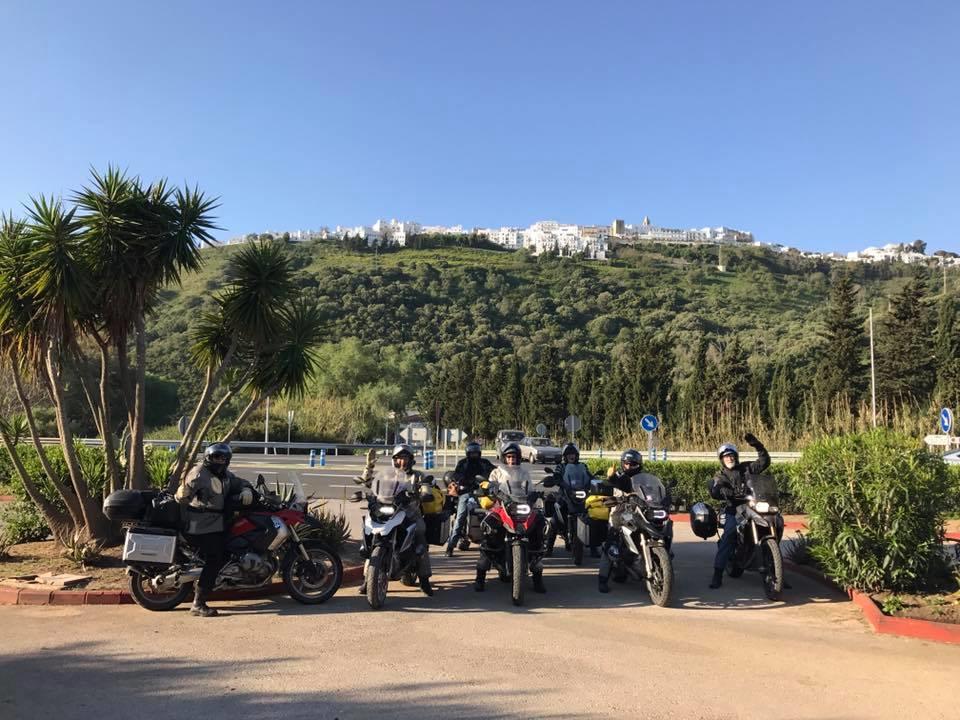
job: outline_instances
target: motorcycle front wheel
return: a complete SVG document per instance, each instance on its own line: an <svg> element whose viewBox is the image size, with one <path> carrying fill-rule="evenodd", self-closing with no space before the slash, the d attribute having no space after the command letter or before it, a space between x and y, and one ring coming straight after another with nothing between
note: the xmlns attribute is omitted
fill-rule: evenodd
<svg viewBox="0 0 960 720"><path fill-rule="evenodd" d="M365 579L367 599L371 608L376 609L382 608L385 602L390 575L390 557L383 546L378 546L373 549L367 566Z"/></svg>
<svg viewBox="0 0 960 720"><path fill-rule="evenodd" d="M512 600L514 605L519 606L523 604L524 598L524 586L528 570L527 563L527 549L522 543L513 544L512 551Z"/></svg>
<svg viewBox="0 0 960 720"><path fill-rule="evenodd" d="M653 603L658 606L665 607L669 604L673 580L673 574L672 561L667 550L660 546L651 547L651 565L646 583L647 589Z"/></svg>
<svg viewBox="0 0 960 720"><path fill-rule="evenodd" d="M159 592L153 589L147 576L137 572L133 572L129 576L128 580L130 592L137 604L147 610L154 611L168 611L175 608L185 601L191 595L193 588L192 584L185 584L167 591Z"/></svg>
<svg viewBox="0 0 960 720"><path fill-rule="evenodd" d="M571 550L574 566L581 566L583 562L584 546L578 535L574 535L571 540Z"/></svg>
<svg viewBox="0 0 960 720"><path fill-rule="evenodd" d="M321 604L334 595L341 585L343 574L342 562L338 555L321 543L305 541L304 546L310 558L309 562L299 556L283 570L282 577L285 587L292 598L301 603L310 605Z"/></svg>
<svg viewBox="0 0 960 720"><path fill-rule="evenodd" d="M761 549L763 564L763 578L765 594L771 600L779 600L783 587L783 566L782 555L779 545L773 537L767 537L762 540Z"/></svg>

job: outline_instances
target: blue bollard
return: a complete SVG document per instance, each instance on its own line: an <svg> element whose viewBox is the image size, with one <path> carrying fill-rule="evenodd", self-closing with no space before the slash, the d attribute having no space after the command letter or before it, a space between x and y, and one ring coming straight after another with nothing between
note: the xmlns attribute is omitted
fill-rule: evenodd
<svg viewBox="0 0 960 720"><path fill-rule="evenodd" d="M666 448L665 447L662 451L662 460L667 462L668 458L668 453Z"/></svg>
<svg viewBox="0 0 960 720"><path fill-rule="evenodd" d="M315 467L316 461L316 450L311 449L309 455L308 467Z"/></svg>
<svg viewBox="0 0 960 720"><path fill-rule="evenodd" d="M321 449L320 452L320 466L323 467L326 465L326 449Z"/></svg>

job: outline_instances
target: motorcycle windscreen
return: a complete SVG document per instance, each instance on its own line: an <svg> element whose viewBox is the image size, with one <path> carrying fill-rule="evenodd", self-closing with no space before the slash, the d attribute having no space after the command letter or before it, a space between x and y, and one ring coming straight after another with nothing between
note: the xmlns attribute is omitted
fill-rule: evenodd
<svg viewBox="0 0 960 720"><path fill-rule="evenodd" d="M405 473L398 469L392 469L377 472L371 485L371 491L376 495L378 502L386 504L393 504L397 495L398 495L404 490L409 490L410 486Z"/></svg>
<svg viewBox="0 0 960 720"><path fill-rule="evenodd" d="M779 497L777 483L775 479L771 476L765 475L748 475L746 481L751 493L756 501L763 501L775 505L779 505Z"/></svg>
<svg viewBox="0 0 960 720"><path fill-rule="evenodd" d="M505 483L501 482L501 489L505 491L513 501L520 503L526 503L528 499L531 488L531 483L526 468L511 466L501 468L508 478Z"/></svg>
<svg viewBox="0 0 960 720"><path fill-rule="evenodd" d="M592 478L587 469L583 464L577 463L575 464L568 464L564 466L563 477L563 481L566 486L575 490L589 490Z"/></svg>
<svg viewBox="0 0 960 720"><path fill-rule="evenodd" d="M661 481L657 476L647 473L639 473L631 478L633 492L645 499L648 504L654 507L662 507L665 503L667 494L665 487Z"/></svg>

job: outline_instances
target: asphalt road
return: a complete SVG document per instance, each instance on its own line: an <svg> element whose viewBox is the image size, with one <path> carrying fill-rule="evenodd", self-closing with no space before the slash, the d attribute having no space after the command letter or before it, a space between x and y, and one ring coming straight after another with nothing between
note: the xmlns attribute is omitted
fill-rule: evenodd
<svg viewBox="0 0 960 720"><path fill-rule="evenodd" d="M725 583L717 592L706 588L714 545L677 526L675 606L653 607L639 583L615 584L609 596L596 592L596 560L576 569L562 550L546 564L547 595L531 595L525 608L511 606L508 587L493 578L484 594L471 589L475 549L447 558L433 548L437 594L432 598L392 582L385 610L372 611L354 588L344 588L323 607L304 607L286 598L217 604L223 615L209 620L190 617L185 609L157 615L135 607L0 607L0 719L57 718L63 720L201 717L208 720L401 718L588 718L592 717L695 718L956 718L960 695L956 681L960 647L874 635L845 597L802 577L787 575L793 586L782 602L768 602L754 573Z"/></svg>

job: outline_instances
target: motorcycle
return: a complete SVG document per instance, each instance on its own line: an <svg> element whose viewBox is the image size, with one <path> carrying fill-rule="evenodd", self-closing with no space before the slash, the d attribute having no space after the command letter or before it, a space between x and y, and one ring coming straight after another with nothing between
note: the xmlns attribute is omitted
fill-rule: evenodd
<svg viewBox="0 0 960 720"><path fill-rule="evenodd" d="M558 535L563 537L565 548L571 552L574 565L578 566L582 565L584 553L584 544L577 530L578 522L584 522L587 516L586 499L591 489L593 479L586 475L573 474L559 478L558 489L551 503L544 502L548 506L547 519L546 555L551 557L555 541Z"/></svg>
<svg viewBox="0 0 960 720"><path fill-rule="evenodd" d="M482 533L481 522L486 513L480 506L475 493L475 489L469 489L462 483L455 480L452 472L447 472L444 478L447 488L445 512L449 517L449 534L453 535L458 531L455 526L458 500L465 494L469 494L467 513L463 521L464 526L459 534L458 548L462 551L468 550L472 543L479 545L482 540Z"/></svg>
<svg viewBox="0 0 960 720"><path fill-rule="evenodd" d="M504 530L500 547L485 545L480 550L487 555L503 580L511 582L511 594L513 605L523 605L526 579L531 565L535 566L544 553L542 546L534 551L530 547L530 536L537 528L537 523L543 520L539 512L530 502L535 499L525 494L511 494L509 487L503 488L499 482L491 482L487 488L482 488L477 491L478 496L492 498L496 502L483 522L489 529L491 520ZM488 544L495 533L488 533Z"/></svg>
<svg viewBox="0 0 960 720"><path fill-rule="evenodd" d="M258 476L254 503L235 513L229 509L240 504L234 498L228 505L227 521L226 560L213 589L255 589L267 586L278 572L289 595L302 604L320 604L332 597L339 588L343 577L342 561L337 553L314 535L322 526L307 510L307 499L298 479L282 491L278 483L274 492L269 491L262 476ZM129 578L129 589L136 603L147 610L164 611L175 608L190 597L203 569L203 560L180 532L181 520L179 505L174 497L164 492L121 490L111 494L104 502L104 513L112 520L120 521L126 532L123 556Z"/></svg>
<svg viewBox="0 0 960 720"><path fill-rule="evenodd" d="M416 570L420 555L428 549L415 546L416 523L408 520L405 510L422 502L432 500L433 476L427 476L421 486L412 488L404 475L384 476L379 475L374 479L369 492L359 491L352 497L353 502L367 501L368 514L364 516L361 555L366 558L364 577L367 601L372 609L380 609L385 604L389 581L402 580L405 585L412 586L417 583ZM440 536L435 544L443 544L447 538Z"/></svg>
<svg viewBox="0 0 960 720"><path fill-rule="evenodd" d="M610 508L608 539L605 550L609 558L613 577L624 579L630 577L644 582L652 602L664 608L669 602L673 583L672 559L668 546L670 536L669 529L669 503L667 491L662 482L656 476L646 473L641 473L631 478L632 492L621 496L604 498L603 504Z"/></svg>
<svg viewBox="0 0 960 720"><path fill-rule="evenodd" d="M748 475L746 479L747 494L733 499L736 504L736 545L727 566L727 572L731 577L738 578L747 570L758 570L763 581L765 594L771 600L779 599L784 583L782 552L779 544L783 534L784 521L779 509L779 495L775 478L768 476ZM721 512L718 521L720 532L724 526L725 512Z"/></svg>

